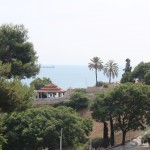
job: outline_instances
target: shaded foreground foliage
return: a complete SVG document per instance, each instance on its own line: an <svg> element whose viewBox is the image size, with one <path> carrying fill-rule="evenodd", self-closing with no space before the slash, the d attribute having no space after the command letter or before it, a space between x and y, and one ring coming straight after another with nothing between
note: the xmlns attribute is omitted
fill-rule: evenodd
<svg viewBox="0 0 150 150"><path fill-rule="evenodd" d="M36 150L40 148L48 148L51 150L56 150L59 146L60 129L63 128L63 147L72 147L77 144L80 143L84 143L86 139L86 137L92 129L92 124L91 120L82 118L72 109L68 107L59 107L55 108L51 107L43 107L39 108L35 108L29 109L23 112L17 113L19 112L15 112L9 115L10 114L5 114L3 118L2 119L2 127L4 136L8 139L7 144L3 144L3 149L6 150L10 149L13 150L22 150L26 149L31 150Z"/></svg>

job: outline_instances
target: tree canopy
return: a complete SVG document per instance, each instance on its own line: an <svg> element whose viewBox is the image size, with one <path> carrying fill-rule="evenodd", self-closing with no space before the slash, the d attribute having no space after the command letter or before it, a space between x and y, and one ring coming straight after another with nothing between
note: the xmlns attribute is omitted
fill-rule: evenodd
<svg viewBox="0 0 150 150"><path fill-rule="evenodd" d="M130 72L126 72L122 74L121 83L132 82L133 82L132 75L132 73Z"/></svg>
<svg viewBox="0 0 150 150"><path fill-rule="evenodd" d="M87 108L89 104L89 99L86 94L86 91L83 89L75 89L75 91L71 94L69 99L68 100L63 102L63 100L61 103L54 105L57 106L65 106L70 107L78 111L79 110L83 108Z"/></svg>
<svg viewBox="0 0 150 150"><path fill-rule="evenodd" d="M122 76L121 83L129 82L133 82L136 78L141 82L146 83L144 84L150 85L150 79L149 81L150 77L150 62L145 62L147 63L142 62L137 65L131 73L131 69L130 65L129 61L130 62L129 59L127 63L129 63L128 66L126 63L126 68L124 69L125 71Z"/></svg>
<svg viewBox="0 0 150 150"><path fill-rule="evenodd" d="M89 100L87 96L86 96L84 92L74 92L70 97L70 101L69 101L67 106L71 107L77 110L81 108L89 107L88 106Z"/></svg>
<svg viewBox="0 0 150 150"><path fill-rule="evenodd" d="M0 78L5 77L3 78L7 77L11 70L11 64L5 63L7 64L2 64L2 61L0 61Z"/></svg>
<svg viewBox="0 0 150 150"><path fill-rule="evenodd" d="M131 62L129 58L127 58L126 61L126 65L125 69L122 69L125 71L122 76L121 81L121 83L132 82L133 82L131 70L132 70L132 66L131 68L130 63Z"/></svg>
<svg viewBox="0 0 150 150"><path fill-rule="evenodd" d="M134 78L138 78L140 81L144 81L144 77L146 73L150 70L150 62L148 62L146 63L142 62L138 64L134 69L132 73L132 77Z"/></svg>
<svg viewBox="0 0 150 150"><path fill-rule="evenodd" d="M34 52L33 44L30 42L28 42L28 38L27 34L28 32L24 27L23 25L22 25L5 24L0 26L0 60L1 60L3 64L11 64L11 70L8 75L7 77L9 78L18 76L19 77L22 79L23 78L29 78L36 75L39 71L39 66L37 63L37 58L35 50Z"/></svg>
<svg viewBox="0 0 150 150"><path fill-rule="evenodd" d="M33 98L33 89L27 86L28 85L23 85L20 80L16 79L8 80L4 79L0 79L0 110L3 112L11 112L17 110L24 110L30 106L32 106L31 105Z"/></svg>
<svg viewBox="0 0 150 150"><path fill-rule="evenodd" d="M101 97L94 102L93 113L94 118L95 118L101 121L103 119L107 119L107 121L110 117L110 114L113 118L114 122L115 130L121 130L122 132L122 144L126 143L125 142L126 133L131 130L144 129L146 124L146 120L150 118L149 116L150 98L150 87L146 85L129 83L127 84L122 84L114 89L113 91L106 95L105 96L101 95Z"/></svg>
<svg viewBox="0 0 150 150"><path fill-rule="evenodd" d="M130 65L130 61L131 62L129 58L127 58L126 61L126 66L124 70L126 72L131 72L132 68Z"/></svg>
<svg viewBox="0 0 150 150"><path fill-rule="evenodd" d="M38 90L45 86L47 84L51 83L51 82L50 78L43 77L42 79L38 77L39 78L37 78L30 83L30 85L34 87L36 91L37 90Z"/></svg>
<svg viewBox="0 0 150 150"><path fill-rule="evenodd" d="M146 74L144 76L144 80L145 84L150 85L150 70L148 70Z"/></svg>
<svg viewBox="0 0 150 150"><path fill-rule="evenodd" d="M15 112L11 114L6 114L2 119L2 128L4 127L3 133L8 140L7 139L7 144L4 144L3 147L4 150L7 149L15 150L17 149L21 150L28 149L36 150L42 148L48 148L52 150L59 148L59 140L61 128L63 129L63 147L71 147L78 144L78 143L82 143L85 142L86 137L92 129L92 123L90 119L85 118L81 118L79 114L78 114L72 109L68 107L59 107L55 108L51 107L43 107L39 108L33 108L19 113Z"/></svg>

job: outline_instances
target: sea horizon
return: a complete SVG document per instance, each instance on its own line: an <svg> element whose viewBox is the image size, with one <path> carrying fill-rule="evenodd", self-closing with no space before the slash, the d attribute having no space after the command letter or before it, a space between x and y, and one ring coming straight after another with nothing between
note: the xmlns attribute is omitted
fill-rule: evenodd
<svg viewBox="0 0 150 150"><path fill-rule="evenodd" d="M29 85L34 79L38 77L41 78L45 77L51 79L52 83L56 84L57 86L65 90L69 89L70 88L85 88L93 86L95 86L95 72L94 70L90 70L87 65L41 65L41 66L38 76L37 74L35 78L26 79L22 80L23 83ZM119 66L118 77L112 79L112 82L116 82L120 81L121 78L123 73L123 68L125 67ZM103 71L98 71L98 81L107 82L110 80L105 76L104 77Z"/></svg>

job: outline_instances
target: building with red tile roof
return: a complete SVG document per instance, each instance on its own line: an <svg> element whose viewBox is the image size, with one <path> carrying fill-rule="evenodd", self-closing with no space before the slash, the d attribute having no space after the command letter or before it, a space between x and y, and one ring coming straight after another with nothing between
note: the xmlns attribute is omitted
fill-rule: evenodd
<svg viewBox="0 0 150 150"><path fill-rule="evenodd" d="M56 85L52 83L50 83L46 85L42 88L38 90L37 91L38 95L37 93L37 98L51 98L62 97L66 91L64 90L63 90Z"/></svg>

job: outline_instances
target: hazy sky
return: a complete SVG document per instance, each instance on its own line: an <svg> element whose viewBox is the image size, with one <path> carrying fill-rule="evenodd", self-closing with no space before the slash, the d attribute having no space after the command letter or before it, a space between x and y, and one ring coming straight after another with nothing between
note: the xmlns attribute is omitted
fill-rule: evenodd
<svg viewBox="0 0 150 150"><path fill-rule="evenodd" d="M120 65L125 65L125 59L130 57L132 65L136 65L143 60L145 62L150 61L150 0L0 0L0 25L5 23L22 24L29 30L29 39L34 45L35 50L39 57L38 62L41 64L78 64L87 65L90 59L95 56L99 57L105 62L111 59L115 60Z"/></svg>

